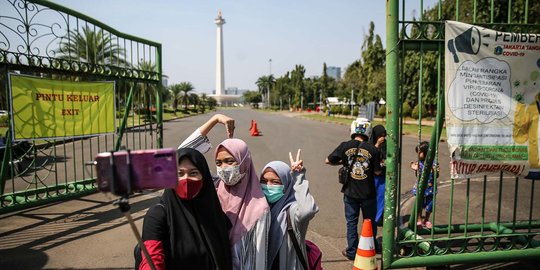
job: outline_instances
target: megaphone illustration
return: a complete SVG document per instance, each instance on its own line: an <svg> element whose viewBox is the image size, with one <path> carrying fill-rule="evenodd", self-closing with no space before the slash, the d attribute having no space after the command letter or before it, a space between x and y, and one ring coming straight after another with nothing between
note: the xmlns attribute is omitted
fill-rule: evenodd
<svg viewBox="0 0 540 270"><path fill-rule="evenodd" d="M476 27L472 26L467 30L459 35L454 39L449 40L447 45L450 52L453 54L454 62L456 63L460 62L456 52L468 53L466 54L477 54L479 51L481 43L481 39L480 32Z"/></svg>

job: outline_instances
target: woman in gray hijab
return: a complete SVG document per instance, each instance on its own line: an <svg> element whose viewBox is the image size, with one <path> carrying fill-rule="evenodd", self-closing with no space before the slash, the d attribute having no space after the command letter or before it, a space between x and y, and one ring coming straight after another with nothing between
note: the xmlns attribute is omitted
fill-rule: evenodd
<svg viewBox="0 0 540 270"><path fill-rule="evenodd" d="M309 191L309 182L305 178L306 171L300 158L300 149L295 162L290 154L291 167L282 161L273 161L264 166L261 176L261 186L271 209L271 223L269 232L268 249L268 269L305 269L302 265L301 258L306 262L307 254L305 242L305 238L310 220L315 216L319 209ZM288 221L297 239L291 239L291 235L287 231ZM296 248L294 241L299 244ZM289 221L286 220L288 215ZM297 250L302 253L298 254Z"/></svg>

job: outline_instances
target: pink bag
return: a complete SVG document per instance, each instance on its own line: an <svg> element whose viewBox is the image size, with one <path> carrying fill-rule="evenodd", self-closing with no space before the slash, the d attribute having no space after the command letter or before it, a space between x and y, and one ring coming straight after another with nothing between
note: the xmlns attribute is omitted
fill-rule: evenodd
<svg viewBox="0 0 540 270"><path fill-rule="evenodd" d="M305 245L307 256L307 261L302 255L302 251L301 251L299 242L294 233L292 226L288 209L287 208L286 218L287 226L287 230L289 237L290 237L294 247L299 260L301 264L305 270L322 270L322 253L319 247L314 243L306 239L305 241Z"/></svg>
<svg viewBox="0 0 540 270"><path fill-rule="evenodd" d="M307 254L308 264L308 269L311 270L323 270L321 260L322 262L322 253L318 246L312 242L308 240L305 240Z"/></svg>

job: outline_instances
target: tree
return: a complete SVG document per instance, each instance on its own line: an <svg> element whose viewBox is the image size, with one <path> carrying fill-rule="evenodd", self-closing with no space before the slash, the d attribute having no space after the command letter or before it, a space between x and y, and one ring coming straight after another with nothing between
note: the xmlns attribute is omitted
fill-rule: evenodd
<svg viewBox="0 0 540 270"><path fill-rule="evenodd" d="M162 99L164 103L168 103L171 99L172 98L171 93L169 90L169 88L162 85L161 87L162 91Z"/></svg>
<svg viewBox="0 0 540 270"><path fill-rule="evenodd" d="M323 64L323 71L320 79L321 87L321 97L322 99L326 99L329 95L330 97L328 90L329 90L328 87L329 76L327 74L327 66L325 61Z"/></svg>
<svg viewBox="0 0 540 270"><path fill-rule="evenodd" d="M359 97L359 93L362 93L368 90L365 83L366 79L361 60L356 60L347 67L342 80L340 84L341 84L340 90L338 96L342 97L350 94L352 88L355 92L355 96ZM361 100L358 97L357 100Z"/></svg>
<svg viewBox="0 0 540 270"><path fill-rule="evenodd" d="M270 104L269 95L275 83L275 79L273 75L268 75L259 77L255 84L257 85L260 93L265 97L266 97L264 102L268 104L269 107Z"/></svg>
<svg viewBox="0 0 540 270"><path fill-rule="evenodd" d="M304 80L305 90L306 91L305 100L310 102L309 103L313 105L309 108L315 109L317 105L317 94L320 90L319 79L318 77L313 77L311 78L307 78Z"/></svg>
<svg viewBox="0 0 540 270"><path fill-rule="evenodd" d="M305 89L304 80L305 73L305 69L303 65L296 65L294 70L291 73L291 78L292 88L294 95L293 104L296 106L300 105L302 110L303 108L303 97Z"/></svg>
<svg viewBox="0 0 540 270"><path fill-rule="evenodd" d="M120 47L112 37L110 33L108 35L101 29L97 31L93 31L88 25L82 29L82 34L76 29L70 30L66 38L62 38L59 48L55 52L60 54L59 58L83 62L91 64L108 65L114 65L118 66L127 64L123 57L124 53L124 49Z"/></svg>
<svg viewBox="0 0 540 270"><path fill-rule="evenodd" d="M460 1L458 6L455 1L443 1L441 6L436 5L428 9L421 14L421 21L433 21L456 20L473 24L491 24L485 26L490 28L502 31L527 32L531 32L530 26L523 26L515 25L510 28L505 24L509 21L516 23L527 23L530 25L540 25L540 1L528 1L528 13L526 18L525 13L525 1L517 1L513 2L503 1L478 1L467 0ZM437 89L445 89L437 75L437 67L439 55L433 51L426 51L422 52L409 50L405 52L402 64L401 87L402 89L402 102L408 106L417 108L420 103L430 111L428 112L434 115L437 101ZM430 31L431 28L425 28L422 33L414 17L411 25L410 32L406 36L413 37L420 37L428 39L436 39L439 33L435 31ZM420 88L422 91L422 96L418 97ZM422 73L420 73L420 63L422 63ZM470 11L476 9L476 14ZM444 74L444 70L441 70L441 74ZM422 115L426 115L423 109ZM459 17L455 17L458 12ZM493 9L490 7L493 3Z"/></svg>
<svg viewBox="0 0 540 270"><path fill-rule="evenodd" d="M142 95L143 104L144 102L146 107L148 110L151 106L152 97L156 91L156 86L157 85L146 82L141 82L137 84L140 91L136 93L136 98L137 96L141 97ZM157 72L157 68L155 64L148 61L145 61L141 58L136 67L139 70L149 72Z"/></svg>
<svg viewBox="0 0 540 270"><path fill-rule="evenodd" d="M90 64L88 68L94 68L90 65L104 65L127 66L128 64L124 59L125 50L118 45L110 33L105 33L101 28L97 31L92 30L89 26L82 28L82 34L78 28L70 30L66 37L61 38L58 49L54 51L58 58L63 59ZM117 95L117 103L121 104L122 94L126 94L130 88L123 80L118 80L117 91L120 95ZM74 80L80 80L80 78L77 77L69 79ZM103 69L103 67L98 68Z"/></svg>
<svg viewBox="0 0 540 270"><path fill-rule="evenodd" d="M180 84L174 84L168 87L171 94L173 103L172 104L172 105L174 112L175 117L178 106L178 104L181 98L182 88L181 90Z"/></svg>
<svg viewBox="0 0 540 270"><path fill-rule="evenodd" d="M283 102L283 98L288 95L289 81L289 75L288 71L285 75L277 79L276 79L274 87L273 95L275 100L279 100L280 105L280 109L282 109Z"/></svg>
<svg viewBox="0 0 540 270"><path fill-rule="evenodd" d="M209 109L214 109L217 105L217 101L216 99L212 97L208 97L207 103L209 107Z"/></svg>
<svg viewBox="0 0 540 270"><path fill-rule="evenodd" d="M196 110L197 109L197 105L199 105L200 99L198 95L194 93L192 93L189 95L189 99L190 103L194 105L194 109Z"/></svg>
<svg viewBox="0 0 540 270"><path fill-rule="evenodd" d="M243 93L244 100L248 103L255 108L258 108L258 103L262 102L262 95L260 92L254 91L247 91Z"/></svg>
<svg viewBox="0 0 540 270"><path fill-rule="evenodd" d="M207 93L203 93L200 98L200 109L203 114L205 111L206 105L207 107L208 98L206 94Z"/></svg>
<svg viewBox="0 0 540 270"><path fill-rule="evenodd" d="M370 22L369 32L367 36L365 36L364 43L362 46L362 70L365 81L366 87L364 92L358 92L358 100L375 101L384 96L386 87L385 65L386 55L385 49L383 48L382 41L379 35L374 35L375 26L373 22Z"/></svg>
<svg viewBox="0 0 540 270"><path fill-rule="evenodd" d="M321 95L321 99L324 100L328 97L336 95L336 91L344 87L340 87L335 78L327 76L327 68L326 63L323 63L323 71L320 79Z"/></svg>
<svg viewBox="0 0 540 270"><path fill-rule="evenodd" d="M189 101L189 93L195 89L191 83L189 82L181 82L179 88L180 86L181 91L183 92L182 99L184 103L184 110L187 110L188 105Z"/></svg>
<svg viewBox="0 0 540 270"><path fill-rule="evenodd" d="M423 13L423 21L433 21L458 20L462 22L479 24L490 23L495 24L488 27L503 31L528 32L524 29L531 28L528 26L515 26L511 29L504 25L509 21L514 24L520 23L525 24L536 25L540 24L540 1L492 1L484 1L462 0L457 7L455 1L443 1L440 15L438 5L434 6ZM474 18L474 12L470 12L476 8L476 18ZM456 7L459 15L456 19ZM493 3L493 9L490 8Z"/></svg>

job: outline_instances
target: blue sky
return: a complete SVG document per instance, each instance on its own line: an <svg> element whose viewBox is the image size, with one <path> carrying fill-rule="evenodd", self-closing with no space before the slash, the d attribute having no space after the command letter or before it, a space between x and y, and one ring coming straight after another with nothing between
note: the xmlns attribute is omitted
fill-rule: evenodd
<svg viewBox="0 0 540 270"><path fill-rule="evenodd" d="M376 33L382 36L384 45L385 29L385 0L343 0L339 1L321 0L285 0L263 1L236 0L232 1L186 0L155 0L151 1L135 0L53 0L57 3L90 16L122 32L130 34L161 43L163 47L163 72L169 76L169 84L185 81L191 82L198 92L210 93L215 87L215 65L216 27L213 21L220 9L226 21L224 27L225 81L226 87L238 87L242 89L256 89L255 81L261 76L269 74L270 68L269 59L272 59L271 66L272 73L277 77L294 68L297 63L306 67L306 76L321 75L324 61L329 66L341 67L343 72L348 65L360 57L360 49L370 21L374 21ZM425 1L424 6L435 1L431 0ZM419 11L419 4L415 3L415 9ZM407 14L412 14L412 9L408 8Z"/></svg>

